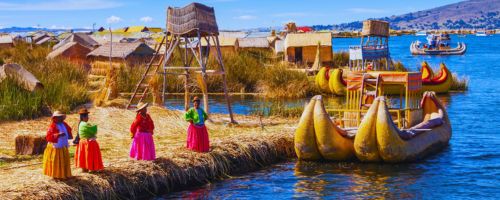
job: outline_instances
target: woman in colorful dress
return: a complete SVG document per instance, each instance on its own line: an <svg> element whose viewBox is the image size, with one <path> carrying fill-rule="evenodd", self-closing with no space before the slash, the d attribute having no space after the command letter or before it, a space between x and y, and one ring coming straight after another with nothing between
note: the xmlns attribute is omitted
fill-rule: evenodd
<svg viewBox="0 0 500 200"><path fill-rule="evenodd" d="M47 132L46 136L47 144L46 148L44 152L43 161L43 174L52 177L55 179L65 179L71 177L70 158L68 147L69 147L68 140L72 138L72 131L69 125L64 121L66 117L63 113L59 111L55 111L52 116L52 121Z"/></svg>
<svg viewBox="0 0 500 200"><path fill-rule="evenodd" d="M199 107L200 103L200 99L197 97L193 97L193 108L191 108L186 112L184 116L185 120L189 122L190 124L188 128L187 144L187 148L199 152L208 152L210 147L208 133L207 129L204 122L208 119L208 115L206 113L203 109Z"/></svg>
<svg viewBox="0 0 500 200"><path fill-rule="evenodd" d="M102 170L104 168L101 154L99 145L96 139L97 129L97 125L92 125L88 123L89 119L89 111L85 108L79 109L80 120L78 128L78 133L80 137L80 140L77 146L75 154L75 163L76 167L81 168L83 172L94 171Z"/></svg>
<svg viewBox="0 0 500 200"><path fill-rule="evenodd" d="M130 157L137 160L156 160L155 147L154 141L153 139L154 123L150 116L147 112L147 108L148 104L140 103L137 107L137 114L135 119L130 128L131 136L133 140L131 146Z"/></svg>

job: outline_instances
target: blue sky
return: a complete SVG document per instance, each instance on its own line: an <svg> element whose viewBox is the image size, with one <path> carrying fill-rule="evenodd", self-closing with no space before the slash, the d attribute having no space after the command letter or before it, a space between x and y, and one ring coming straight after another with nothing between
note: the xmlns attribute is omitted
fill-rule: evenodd
<svg viewBox="0 0 500 200"><path fill-rule="evenodd" d="M398 0L349 0L310 0L306 1L292 0L199 0L200 3L215 7L218 24L221 29L234 29L281 26L287 21L294 21L299 25L334 24L359 20L374 17L381 17L402 14L431 8L457 2L459 0L420 0L416 1ZM13 26L28 27L69 28L91 28L94 22L97 27L120 27L134 25L143 25L164 27L166 15L165 11L168 6L181 7L192 2L184 0L162 0L158 1L148 0L54 0L37 1L33 0L0 0L0 27L9 27Z"/></svg>

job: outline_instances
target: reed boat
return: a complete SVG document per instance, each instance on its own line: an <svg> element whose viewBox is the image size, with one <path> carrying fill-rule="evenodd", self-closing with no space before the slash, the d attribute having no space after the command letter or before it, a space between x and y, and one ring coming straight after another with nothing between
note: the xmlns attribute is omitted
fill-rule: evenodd
<svg viewBox="0 0 500 200"><path fill-rule="evenodd" d="M421 65L422 66L421 70L422 78L421 77L423 91L433 91L437 93L448 93L451 87L453 79L451 72L444 63L440 63L440 69L438 74L435 74L432 69L427 62L423 61ZM329 74L323 73L315 78L316 79L316 83L321 89L324 92L330 93L338 96L342 96L346 94L347 86L347 80L344 76L346 69L338 69L328 70ZM391 86L387 86L385 89L385 95L394 95L402 93L398 88L391 88ZM366 73L377 75L377 71L371 71ZM356 73L348 72L352 76ZM323 72L327 72L324 69ZM328 86L328 91L326 87L326 86ZM325 83L328 82L328 85Z"/></svg>
<svg viewBox="0 0 500 200"><path fill-rule="evenodd" d="M451 125L446 111L443 105L437 98L434 92L425 92L420 104L422 111L421 122L408 129L400 129L394 122L391 115L390 110L384 97L377 97L370 108L369 120L363 120L356 136L354 144L356 155L361 161L377 162L381 161L394 163L399 162L415 161L423 158L432 153L436 152L447 145L451 137Z"/></svg>
<svg viewBox="0 0 500 200"><path fill-rule="evenodd" d="M331 72L329 67L321 67L316 75L315 80L315 82L318 88L323 92L330 93L331 89L330 91L329 85L330 73Z"/></svg>
<svg viewBox="0 0 500 200"><path fill-rule="evenodd" d="M421 47L421 42L417 41L413 42L412 42L410 46L410 50L413 55L463 55L466 51L467 48L464 42L458 42L457 47L453 48L441 48L429 49Z"/></svg>
<svg viewBox="0 0 500 200"><path fill-rule="evenodd" d="M313 97L304 110L295 133L294 143L297 156L300 160L308 160L317 161L321 160L338 161L348 160L354 158L353 138L349 136L346 130L339 128L331 119L324 106L322 96L318 95Z"/></svg>
<svg viewBox="0 0 500 200"><path fill-rule="evenodd" d="M448 93L450 89L452 84L453 78L451 73L444 63L441 63L440 66L439 74L436 75L428 64L425 60L422 64L421 72L422 74L422 85L423 91L433 91L437 93Z"/></svg>

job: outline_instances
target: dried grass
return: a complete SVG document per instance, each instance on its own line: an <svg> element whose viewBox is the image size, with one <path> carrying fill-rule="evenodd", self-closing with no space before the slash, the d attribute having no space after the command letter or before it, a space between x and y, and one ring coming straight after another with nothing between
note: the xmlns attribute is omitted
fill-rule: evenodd
<svg viewBox="0 0 500 200"><path fill-rule="evenodd" d="M450 89L452 91L467 91L469 86L469 77L465 76L460 77L455 73L453 73L452 76L452 83Z"/></svg>
<svg viewBox="0 0 500 200"><path fill-rule="evenodd" d="M171 111L151 106L150 112L156 125L155 138L158 158L155 162L137 161L129 160L128 156L129 145L131 141L127 130L135 115L135 112L112 108L97 108L91 110L91 121L99 125L98 137L106 167L104 171L90 174L82 173L73 168L74 178L64 181L56 181L42 175L41 171L40 156L35 156L25 160L12 155L10 160L0 168L0 175L3 180L0 184L0 193L6 198L44 199L110 199L135 198L154 195L206 183L209 181L227 177L232 174L254 170L294 155L293 146L293 131L284 127L290 125L296 121L279 118L265 118L262 123L268 125L263 128L259 126L245 126L245 124L258 124L259 119L255 117L243 116L236 116L242 126L228 126L223 123L225 115L211 115L213 122L207 124L210 133L212 150L208 153L197 153L189 151L184 148L186 135L187 122L183 122L180 111ZM47 117L39 120L20 122L13 122L0 124L0 128L14 131L0 133L0 152L14 151L12 135L25 132L43 132L50 121ZM77 115L69 115L67 119L70 125L76 126L77 120ZM70 152L75 151L72 146Z"/></svg>

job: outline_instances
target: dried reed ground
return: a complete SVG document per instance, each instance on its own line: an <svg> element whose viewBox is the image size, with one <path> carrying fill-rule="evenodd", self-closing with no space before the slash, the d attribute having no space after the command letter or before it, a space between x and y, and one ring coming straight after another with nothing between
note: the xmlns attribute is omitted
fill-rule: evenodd
<svg viewBox="0 0 500 200"><path fill-rule="evenodd" d="M276 118L269 118L263 119L264 129L259 126L238 126L230 127L221 123L208 123L212 149L210 153L195 153L185 149L187 123L181 118L182 113L178 111L170 111L159 108L151 107L150 111L156 126L154 138L156 145L158 159L154 162L140 161L133 161L128 158L129 146L131 141L128 129L135 115L134 111L112 108L97 108L91 110L91 121L99 125L98 140L100 144L106 169L97 173L82 173L74 167L72 161L72 172L75 177L66 181L56 181L41 174L41 156L31 157L19 157L13 156L15 135L21 133L36 133L43 134L49 123L49 118L27 121L0 123L0 145L0 160L4 162L0 167L0 199L71 199L110 199L135 198L143 196L149 196L163 192L167 192L189 186L199 185L215 179L226 177L231 174L249 171L278 161L285 158L294 156L293 145L293 130L286 127L291 125L296 121ZM260 121L255 117L237 116L237 120L249 124ZM77 123L77 115L69 115L67 121L73 128ZM220 121L227 116L223 115L212 115L213 120ZM74 153L74 146L69 150Z"/></svg>

